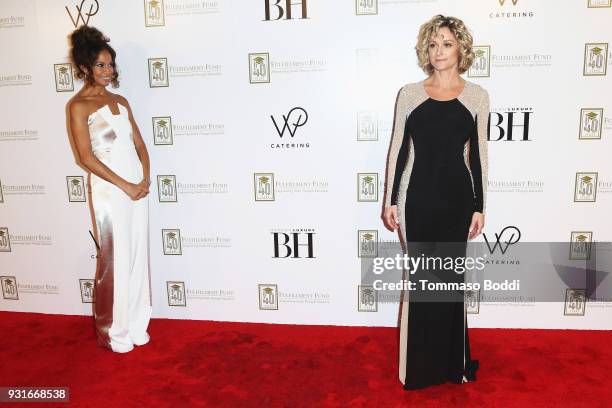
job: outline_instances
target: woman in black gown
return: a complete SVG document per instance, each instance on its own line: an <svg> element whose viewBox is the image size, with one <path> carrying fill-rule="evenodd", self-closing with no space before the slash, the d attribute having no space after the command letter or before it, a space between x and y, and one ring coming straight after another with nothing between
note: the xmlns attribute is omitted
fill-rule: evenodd
<svg viewBox="0 0 612 408"><path fill-rule="evenodd" d="M394 125L388 157L383 221L388 229L394 231L399 227L401 239L409 256L440 256L465 257L466 240L475 238L483 230L487 181L487 129L489 109L488 92L475 83L462 79L460 75L468 70L474 58L471 36L462 21L456 18L437 15L421 27L416 48L419 64L430 77L424 80L406 85L400 89L396 103ZM399 378L405 389L416 389L446 382L462 383L476 380L477 361L471 359L467 327L467 320L462 291L454 292L458 296L453 299L432 301L409 291L404 293L401 305ZM463 282L464 276L453 271L428 270L424 268L409 276L410 280L438 278L446 282Z"/></svg>

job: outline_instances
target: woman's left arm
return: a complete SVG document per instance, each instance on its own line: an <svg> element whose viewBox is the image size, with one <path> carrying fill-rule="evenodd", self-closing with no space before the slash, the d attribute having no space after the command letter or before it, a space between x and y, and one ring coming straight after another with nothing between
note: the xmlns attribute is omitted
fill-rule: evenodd
<svg viewBox="0 0 612 408"><path fill-rule="evenodd" d="M488 131L487 133L489 118L489 96L487 91L482 88L482 96L476 111L476 117L475 130L470 137L469 156L470 169L472 174L474 189L474 211L469 231L469 239L473 239L481 233L484 227L484 217L486 206L486 195L488 183Z"/></svg>
<svg viewBox="0 0 612 408"><path fill-rule="evenodd" d="M122 102L124 102L128 109L129 115L129 119L132 125L134 144L138 155L142 165L143 171L143 181L145 181L147 186L150 185L150 161L147 149L136 122L133 116L131 108L128 102L125 98L121 97Z"/></svg>

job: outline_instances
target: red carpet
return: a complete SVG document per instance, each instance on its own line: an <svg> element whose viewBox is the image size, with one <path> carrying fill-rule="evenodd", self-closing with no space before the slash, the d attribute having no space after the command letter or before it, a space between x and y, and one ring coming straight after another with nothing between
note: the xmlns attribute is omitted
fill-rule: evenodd
<svg viewBox="0 0 612 408"><path fill-rule="evenodd" d="M604 331L470 329L473 357L480 360L477 382L462 385L448 384L417 391L403 391L397 377L396 328L275 325L153 319L150 326L151 343L122 356L97 347L91 318L87 317L0 312L2 363L0 367L0 386L70 386L70 404L24 404L20 406L145 407L282 407L319 406L356 407L567 407L603 407L612 405L610 378L612 371L612 332Z"/></svg>

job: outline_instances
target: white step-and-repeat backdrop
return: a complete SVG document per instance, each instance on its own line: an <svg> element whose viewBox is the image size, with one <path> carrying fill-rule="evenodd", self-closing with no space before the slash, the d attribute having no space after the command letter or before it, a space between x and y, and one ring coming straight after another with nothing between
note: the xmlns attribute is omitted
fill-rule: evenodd
<svg viewBox="0 0 612 408"><path fill-rule="evenodd" d="M396 94L401 85L424 78L416 63L414 47L419 26L437 13L461 17L474 34L477 59L465 78L486 87L491 97L488 203L485 233L489 242L507 240L508 231L520 231L522 241L571 241L579 245L612 240L612 165L612 92L611 70L612 12L610 0L480 0L476 1L396 0L1 0L0 5L0 185L0 273L2 284L1 310L90 315L96 259L87 191L87 173L76 164L66 129L66 103L83 84L73 78L68 58L67 34L83 23L102 29L118 52L121 86L117 91L129 100L151 156L150 249L154 317L278 323L395 326L398 305L377 302L368 288L360 287L360 258L377 243L397 238L383 228L380 218L386 159ZM568 292L567 302L480 304L469 316L471 327L612 328L612 304L604 300L584 302L579 292Z"/></svg>

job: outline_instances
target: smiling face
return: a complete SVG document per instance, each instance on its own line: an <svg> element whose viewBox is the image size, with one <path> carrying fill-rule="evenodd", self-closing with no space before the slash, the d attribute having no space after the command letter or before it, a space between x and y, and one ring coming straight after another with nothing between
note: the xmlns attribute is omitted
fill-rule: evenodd
<svg viewBox="0 0 612 408"><path fill-rule="evenodd" d="M112 82L115 72L115 64L113 60L112 56L108 50L104 49L98 55L93 65L90 69L91 75L91 81L93 85L97 85L106 87Z"/></svg>
<svg viewBox="0 0 612 408"><path fill-rule="evenodd" d="M432 34L429 43L428 47L429 61L435 70L441 71L448 70L457 69L459 61L459 45L457 39L449 29L448 27L441 27L437 34Z"/></svg>

